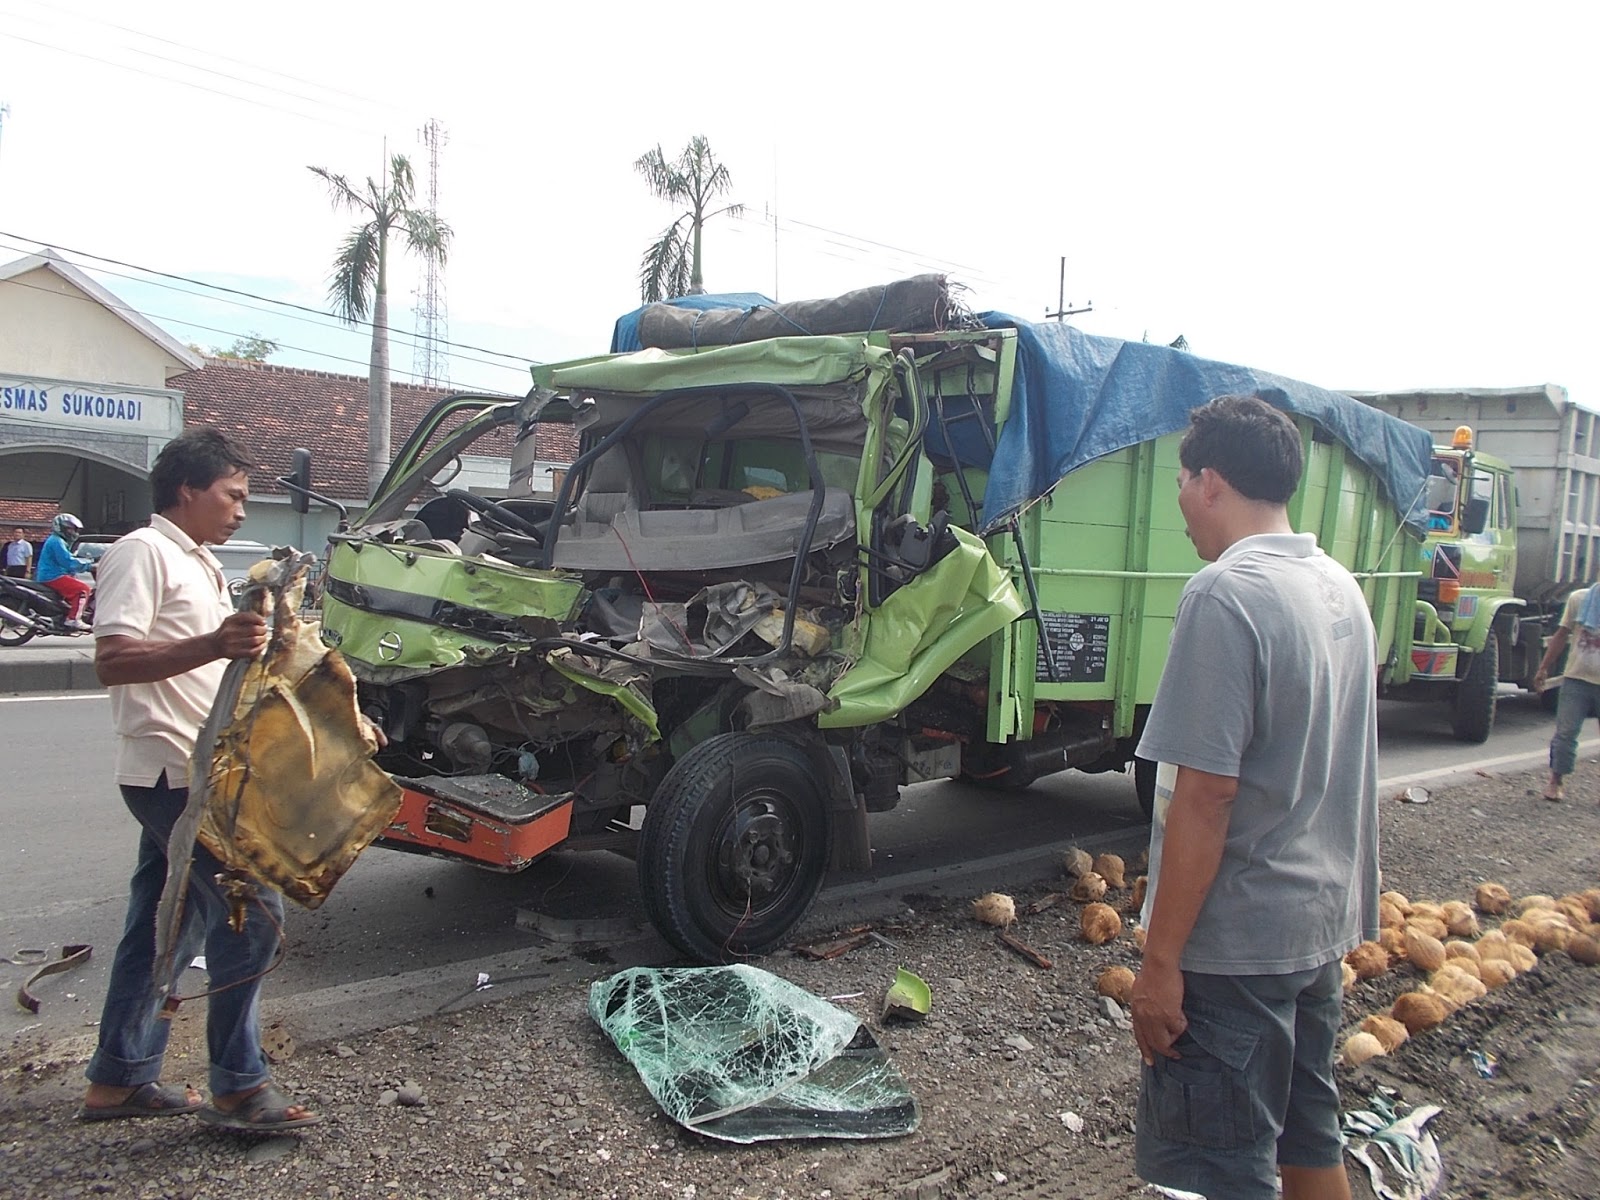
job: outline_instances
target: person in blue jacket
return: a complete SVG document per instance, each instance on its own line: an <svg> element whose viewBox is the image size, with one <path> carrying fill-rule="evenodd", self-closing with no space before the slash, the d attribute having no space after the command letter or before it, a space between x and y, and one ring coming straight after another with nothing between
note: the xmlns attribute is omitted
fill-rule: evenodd
<svg viewBox="0 0 1600 1200"><path fill-rule="evenodd" d="M75 576L93 566L90 560L77 558L71 552L71 545L75 543L83 528L81 521L73 514L62 512L53 517L50 534L41 548L35 578L59 594L68 605L67 627L86 631L90 626L80 618L92 588Z"/></svg>

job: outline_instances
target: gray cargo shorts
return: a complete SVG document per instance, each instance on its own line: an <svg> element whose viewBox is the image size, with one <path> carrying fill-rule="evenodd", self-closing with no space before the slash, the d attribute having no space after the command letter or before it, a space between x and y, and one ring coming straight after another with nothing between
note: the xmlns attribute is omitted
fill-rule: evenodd
<svg viewBox="0 0 1600 1200"><path fill-rule="evenodd" d="M1184 972L1187 1028L1174 1045L1181 1059L1160 1058L1142 1070L1137 1116L1136 1169L1141 1178L1160 1186L1199 1193L1213 1200L1272 1200L1277 1194L1277 1165L1322 1168L1341 1165L1343 1145L1338 1094L1334 1078L1334 1054L1342 1007L1341 971L1337 960L1321 967L1285 975L1225 976Z"/></svg>

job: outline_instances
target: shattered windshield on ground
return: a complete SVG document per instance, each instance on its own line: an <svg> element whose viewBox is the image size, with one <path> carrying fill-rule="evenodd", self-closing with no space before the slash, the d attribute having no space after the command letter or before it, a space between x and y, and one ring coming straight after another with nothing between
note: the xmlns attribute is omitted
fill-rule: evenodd
<svg viewBox="0 0 1600 1200"><path fill-rule="evenodd" d="M770 973L742 964L710 968L631 968L591 985L588 1011L632 1065L664 1112L685 1127L715 1138L743 1143L782 1138L822 1137L864 1139L900 1136L914 1131L920 1118L917 1103L871 1032L853 1016Z"/></svg>

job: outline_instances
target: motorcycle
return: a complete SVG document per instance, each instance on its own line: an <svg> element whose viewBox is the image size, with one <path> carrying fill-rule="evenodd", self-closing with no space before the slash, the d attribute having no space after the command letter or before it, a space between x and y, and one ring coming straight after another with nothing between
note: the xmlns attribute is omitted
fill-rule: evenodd
<svg viewBox="0 0 1600 1200"><path fill-rule="evenodd" d="M47 585L14 577L0 576L0 646L21 646L36 636L60 636L73 637L90 635L90 630L73 628L67 625L68 604L60 595ZM92 622L94 597L91 592L80 620L87 624Z"/></svg>

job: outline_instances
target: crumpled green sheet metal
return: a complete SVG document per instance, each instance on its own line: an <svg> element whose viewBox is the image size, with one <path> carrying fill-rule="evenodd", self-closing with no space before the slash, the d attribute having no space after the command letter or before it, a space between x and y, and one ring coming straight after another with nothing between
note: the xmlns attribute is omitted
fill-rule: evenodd
<svg viewBox="0 0 1600 1200"><path fill-rule="evenodd" d="M915 1099L869 1030L852 1015L759 968L740 964L708 968L630 968L591 985L588 1012L633 1066L664 1113L687 1128L718 1139L742 1143L788 1138L872 1139L899 1136L915 1131L921 1117Z"/></svg>
<svg viewBox="0 0 1600 1200"><path fill-rule="evenodd" d="M1026 610L1006 570L992 557L983 541L961 529L951 528L960 545L933 567L897 590L872 615L860 659L838 679L828 694L838 707L817 716L822 728L844 728L876 723L891 718L928 689L963 653L1020 617Z"/></svg>

